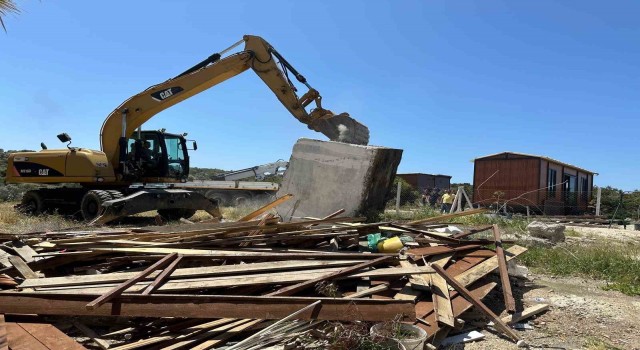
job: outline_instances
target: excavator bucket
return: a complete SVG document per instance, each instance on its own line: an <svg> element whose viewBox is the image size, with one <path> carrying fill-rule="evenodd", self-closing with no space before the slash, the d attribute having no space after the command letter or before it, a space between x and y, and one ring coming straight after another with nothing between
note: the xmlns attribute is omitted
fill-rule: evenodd
<svg viewBox="0 0 640 350"><path fill-rule="evenodd" d="M89 224L92 225L102 225L114 220L139 213L154 210L172 209L193 210L204 210L215 218L222 218L217 203L196 192L180 189L144 189L123 198L107 201L102 204L103 210L101 214Z"/></svg>
<svg viewBox="0 0 640 350"><path fill-rule="evenodd" d="M328 137L332 141L363 145L367 145L369 141L369 129L367 127L345 113L340 113L342 114L324 116L321 118L315 119L307 125L311 129L321 133Z"/></svg>

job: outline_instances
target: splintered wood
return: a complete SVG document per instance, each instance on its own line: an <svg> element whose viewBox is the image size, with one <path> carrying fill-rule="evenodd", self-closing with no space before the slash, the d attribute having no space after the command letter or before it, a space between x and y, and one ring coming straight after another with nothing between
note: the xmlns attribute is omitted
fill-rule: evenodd
<svg viewBox="0 0 640 350"><path fill-rule="evenodd" d="M269 210L292 197L285 196L234 222L198 223L191 222L165 226L93 231L82 230L32 233L20 236L20 240L9 234L1 236L0 293L0 349L37 348L59 348L146 349L208 349L234 342L233 349L259 348L263 344L287 344L304 335L305 339L330 327L328 322L406 322L427 330L428 342L437 347L447 336L472 330L462 317L472 307L478 308L506 335L515 340L519 337L508 325L547 309L545 305L524 309L515 302L505 264L527 250L515 244L506 249L496 227L494 239L472 240L470 236L494 227L471 228L453 235L435 230L446 226L441 220L481 211L466 212L407 223L376 222L367 224L362 217L339 217L343 209L318 219L312 217L283 223ZM372 252L366 242L378 232L385 238L400 237L407 247L395 252ZM503 310L489 310L481 300L491 292L500 283L507 310L514 314L501 319L497 315ZM13 315L32 315L29 324ZM497 269L500 279L490 275Z"/></svg>

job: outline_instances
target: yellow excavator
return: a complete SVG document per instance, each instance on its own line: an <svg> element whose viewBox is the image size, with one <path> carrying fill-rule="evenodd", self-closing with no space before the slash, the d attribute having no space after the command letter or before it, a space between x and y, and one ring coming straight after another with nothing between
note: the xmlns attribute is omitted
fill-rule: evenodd
<svg viewBox="0 0 640 350"><path fill-rule="evenodd" d="M214 54L174 78L150 87L126 100L106 117L100 132L101 151L71 146L71 138L65 133L58 135L59 141L67 143L67 149L48 150L44 144L39 152L18 152L9 156L5 183L33 183L56 186L42 188L26 192L20 206L26 213L37 214L54 210L69 213L80 213L85 220L98 220L102 223L124 216L151 210L158 210L159 214L169 219L191 216L197 210L202 209L215 216L219 215L216 203L200 194L182 189L172 188L171 183L186 182L189 172L189 150L197 150L196 142L185 139L186 134L173 134L160 130L141 130L141 125L163 110L250 69L256 73L292 115L311 129L323 133L331 140L356 144L368 144L369 129L345 113L336 114L322 107L322 97L292 65L265 40L257 36L246 35L242 39L223 51ZM309 90L300 97L290 75ZM230 54L228 53L243 43L244 50Z"/></svg>

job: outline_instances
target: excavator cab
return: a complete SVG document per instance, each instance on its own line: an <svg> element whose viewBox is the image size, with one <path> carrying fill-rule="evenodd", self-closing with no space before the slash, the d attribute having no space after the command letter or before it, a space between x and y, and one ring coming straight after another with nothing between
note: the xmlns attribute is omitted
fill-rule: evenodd
<svg viewBox="0 0 640 350"><path fill-rule="evenodd" d="M126 164L125 176L136 181L149 182L166 182L185 181L189 173L189 157L188 153L187 142L183 135L171 134L161 130L157 131L144 131L136 132L133 138L128 139L127 145Z"/></svg>

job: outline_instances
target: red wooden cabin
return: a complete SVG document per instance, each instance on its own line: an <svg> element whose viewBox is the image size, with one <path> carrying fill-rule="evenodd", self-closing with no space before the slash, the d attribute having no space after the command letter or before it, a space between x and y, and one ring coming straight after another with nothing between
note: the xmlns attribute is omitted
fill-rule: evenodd
<svg viewBox="0 0 640 350"><path fill-rule="evenodd" d="M522 210L528 206L530 210L551 215L574 215L586 212L592 196L594 172L547 157L511 152L504 152L474 159L474 185L473 202L485 206L507 202L507 206L515 210Z"/></svg>

